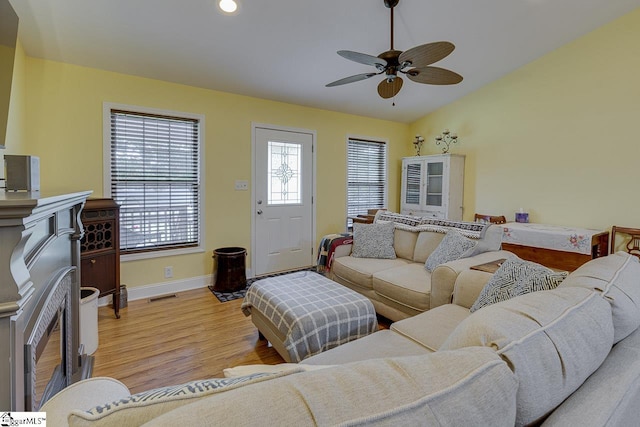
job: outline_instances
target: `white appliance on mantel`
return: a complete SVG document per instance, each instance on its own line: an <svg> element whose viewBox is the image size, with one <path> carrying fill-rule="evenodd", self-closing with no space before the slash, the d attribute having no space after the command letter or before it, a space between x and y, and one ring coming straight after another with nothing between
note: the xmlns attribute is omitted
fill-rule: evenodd
<svg viewBox="0 0 640 427"><path fill-rule="evenodd" d="M79 319L80 285L79 281L80 243L83 229L80 220L80 212L90 191L67 194L50 194L38 192L0 192L0 408L4 411L37 411L43 402L54 393L78 380L91 375L92 358L83 354L79 339ZM53 356L55 370L45 372L36 369L40 360L46 367L49 354Z"/></svg>
<svg viewBox="0 0 640 427"><path fill-rule="evenodd" d="M456 154L442 154L436 155L408 157L402 158L401 213L438 219L444 219L461 221L463 212L463 193L465 156Z"/></svg>

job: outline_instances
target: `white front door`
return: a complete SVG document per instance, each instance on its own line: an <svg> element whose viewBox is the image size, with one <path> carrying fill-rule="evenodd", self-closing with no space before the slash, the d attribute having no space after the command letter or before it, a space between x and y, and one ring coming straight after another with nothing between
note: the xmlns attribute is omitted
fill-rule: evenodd
<svg viewBox="0 0 640 427"><path fill-rule="evenodd" d="M314 169L313 152L315 133L308 131L277 129L260 125L253 125L254 146L253 151L254 161L253 186L253 250L251 256L254 276L306 267L314 264L314 247L315 243L313 197L315 173Z"/></svg>

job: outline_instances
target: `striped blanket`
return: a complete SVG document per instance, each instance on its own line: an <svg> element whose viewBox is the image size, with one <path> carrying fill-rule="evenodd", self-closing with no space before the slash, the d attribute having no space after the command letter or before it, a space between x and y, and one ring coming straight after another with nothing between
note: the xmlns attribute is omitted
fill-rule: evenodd
<svg viewBox="0 0 640 427"><path fill-rule="evenodd" d="M244 314L249 316L254 309L258 311L265 317L285 336L284 345L293 362L299 362L305 358L377 331L377 320L375 310L372 304L367 298L316 273L305 271L260 280L252 284L247 293L241 306Z"/></svg>
<svg viewBox="0 0 640 427"><path fill-rule="evenodd" d="M318 249L317 270L319 272L329 271L332 263L335 250L338 246L352 244L353 240L352 233L344 233L340 234L332 234L324 236L321 241Z"/></svg>

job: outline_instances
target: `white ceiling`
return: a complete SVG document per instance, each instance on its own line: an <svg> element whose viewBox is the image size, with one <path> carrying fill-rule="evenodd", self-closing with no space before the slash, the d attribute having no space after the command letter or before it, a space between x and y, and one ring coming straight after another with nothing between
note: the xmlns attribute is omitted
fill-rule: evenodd
<svg viewBox="0 0 640 427"><path fill-rule="evenodd" d="M20 18L20 37L26 52L30 56L223 91L331 110L403 122L411 122L438 108L459 98L582 35L640 6L639 0L401 0L395 10L395 49L404 50L424 43L445 40L455 43L456 49L450 56L435 64L463 75L463 82L454 86L430 86L407 80L394 102L379 97L375 88L383 76L327 89L324 84L351 75L374 71L372 67L349 61L337 55L335 51L344 49L375 55L389 49L390 15L382 0L238 0L241 9L233 16L223 16L214 0L10 0Z"/></svg>

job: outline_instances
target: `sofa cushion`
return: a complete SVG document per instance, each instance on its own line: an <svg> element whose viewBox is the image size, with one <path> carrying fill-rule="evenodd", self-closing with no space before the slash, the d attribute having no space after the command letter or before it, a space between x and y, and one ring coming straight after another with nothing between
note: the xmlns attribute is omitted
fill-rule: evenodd
<svg viewBox="0 0 640 427"><path fill-rule="evenodd" d="M567 276L567 272L555 272L548 268L536 263L524 260L514 256L504 261L503 263L485 285L477 299L470 309L471 313L481 308L501 301L505 301L514 297L537 291L555 289Z"/></svg>
<svg viewBox="0 0 640 427"><path fill-rule="evenodd" d="M412 260L418 235L418 233L410 231L398 229L396 227L394 237L394 246L395 252L397 257L403 258L408 260Z"/></svg>
<svg viewBox="0 0 640 427"><path fill-rule="evenodd" d="M107 402L86 411L82 410L73 410L69 416L69 425L74 426L133 426L141 425L167 412L192 402L206 398L218 393L292 374L304 370L303 369L271 374L261 373L243 377L212 379L195 381L184 384L154 389L128 396L112 402Z"/></svg>
<svg viewBox="0 0 640 427"><path fill-rule="evenodd" d="M394 235L395 227L393 223L385 223L365 224L355 223L353 226L353 237L352 256L362 258L372 258L393 259L397 257L393 246L394 240Z"/></svg>
<svg viewBox="0 0 640 427"><path fill-rule="evenodd" d="M618 342L640 326L640 264L637 257L624 252L619 252L609 256L594 259L583 265L570 274L560 287L582 287L600 291L611 305L615 332L614 342Z"/></svg>
<svg viewBox="0 0 640 427"><path fill-rule="evenodd" d="M374 333L315 355L303 360L299 365L319 365L324 366L329 365L342 364L370 359L422 355L430 353L431 351L418 343L408 339L399 334L387 329L383 329Z"/></svg>
<svg viewBox="0 0 640 427"><path fill-rule="evenodd" d="M370 290L373 289L373 274L380 271L410 264L412 262L402 258L390 259L358 258L350 256L335 258L332 264L331 272L332 276L337 276L359 287Z"/></svg>
<svg viewBox="0 0 640 427"><path fill-rule="evenodd" d="M584 384L545 420L544 426L636 426L640 417L640 357L640 329L636 329L633 333L615 345L601 366L586 380Z"/></svg>
<svg viewBox="0 0 640 427"><path fill-rule="evenodd" d="M372 281L373 290L382 297L389 299L407 307L420 311L424 311L430 309L430 297L431 285L430 274L424 269L423 265L416 263L411 263L403 266L379 271L374 273Z"/></svg>
<svg viewBox="0 0 640 427"><path fill-rule="evenodd" d="M436 249L430 254L425 263L425 268L430 272L438 266L447 262L459 259L465 252L473 247L477 243L472 240L463 236L458 232L452 229L453 230L448 231Z"/></svg>
<svg viewBox="0 0 640 427"><path fill-rule="evenodd" d="M570 395L596 370L607 356L613 343L613 326L609 304L598 293L582 288L559 288L549 291L543 291L531 293L489 306L472 314L457 327L442 346L440 350L453 349L482 345L494 348L511 368L519 381L517 396L517 425L523 425L538 422Z"/></svg>
<svg viewBox="0 0 640 427"><path fill-rule="evenodd" d="M429 256L438 246L445 236L447 234L430 231L423 231L418 233L418 235L416 243L413 257L413 261L424 264Z"/></svg>
<svg viewBox="0 0 640 427"><path fill-rule="evenodd" d="M431 351L437 351L456 327L471 314L468 309L454 304L446 304L409 318L393 323L389 329L409 339L418 343Z"/></svg>
<svg viewBox="0 0 640 427"><path fill-rule="evenodd" d="M517 384L513 374L492 350L480 348L418 356L368 360L321 370L301 373L263 383L228 391L177 409L154 420L153 425L174 427L177 420L186 425L192 425L205 420L218 425L274 426L313 425L360 425L365 426L400 425L471 425L513 426L515 418L515 394Z"/></svg>

